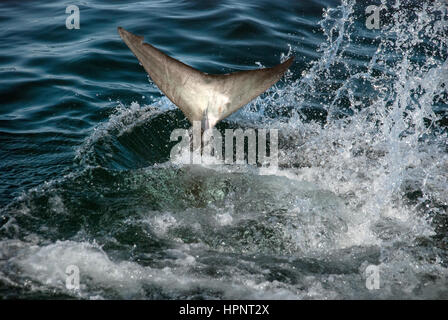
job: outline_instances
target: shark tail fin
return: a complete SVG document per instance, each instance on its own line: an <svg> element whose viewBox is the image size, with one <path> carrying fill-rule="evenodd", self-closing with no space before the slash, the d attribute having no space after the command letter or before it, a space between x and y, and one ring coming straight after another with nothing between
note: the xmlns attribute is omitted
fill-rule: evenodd
<svg viewBox="0 0 448 320"><path fill-rule="evenodd" d="M241 71L220 75L207 74L197 70L171 57L149 44L143 42L143 37L135 35L118 26L118 33L140 62L153 81L166 96L177 106L181 109L190 122L207 120L208 127L212 127L219 121L227 117L245 105L268 89L280 79L293 62L294 56L284 62L273 67L254 70Z"/></svg>

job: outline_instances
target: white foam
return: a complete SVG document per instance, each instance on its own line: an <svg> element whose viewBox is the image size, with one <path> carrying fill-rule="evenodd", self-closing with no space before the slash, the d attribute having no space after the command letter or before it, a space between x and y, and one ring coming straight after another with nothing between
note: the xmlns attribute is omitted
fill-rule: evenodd
<svg viewBox="0 0 448 320"><path fill-rule="evenodd" d="M180 266L176 268L165 267L160 269L141 266L137 263L125 261L117 262L112 261L103 250L95 244L66 241L57 241L56 243L41 247L37 246L26 247L26 244L21 244L21 251L10 261L20 268L25 276L50 288L55 288L68 294L93 299L103 299L105 291L112 290L116 296L123 298L141 298L145 297L144 287L156 286L167 294L176 295L199 287L205 290L214 290L223 293L226 298L234 298L251 297L255 299L262 298L292 298L291 292L284 289L268 288L271 284L267 282L263 283L246 280L241 282L230 280L234 283L223 282L216 278L204 277L186 273L186 269L195 264L195 258L180 251L170 251L177 256L176 264ZM80 273L80 290L77 291L66 289L66 268L71 265L78 266ZM266 288L266 291L259 292L260 288Z"/></svg>

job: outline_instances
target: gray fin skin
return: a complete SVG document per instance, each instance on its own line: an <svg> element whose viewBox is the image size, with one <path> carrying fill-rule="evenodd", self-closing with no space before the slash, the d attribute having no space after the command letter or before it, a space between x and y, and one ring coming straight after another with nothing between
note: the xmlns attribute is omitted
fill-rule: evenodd
<svg viewBox="0 0 448 320"><path fill-rule="evenodd" d="M221 75L206 74L170 57L151 45L143 42L143 37L135 35L118 26L118 33L140 62L153 81L166 96L177 106L181 109L190 122L197 121L205 121L206 125L205 129L213 127L217 122L227 117L245 105L268 89L280 79L293 62L294 57L291 57L286 61L271 68L235 72Z"/></svg>

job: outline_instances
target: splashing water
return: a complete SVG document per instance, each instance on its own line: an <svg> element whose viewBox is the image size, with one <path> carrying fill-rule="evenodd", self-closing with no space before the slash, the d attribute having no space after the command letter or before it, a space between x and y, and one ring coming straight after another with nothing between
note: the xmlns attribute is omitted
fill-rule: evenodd
<svg viewBox="0 0 448 320"><path fill-rule="evenodd" d="M38 292L45 297L51 292L85 298L276 298L447 298L447 244L448 173L447 132L441 124L447 106L448 64L448 7L444 1L411 4L407 1L386 1L381 29L368 31L364 25L364 6L353 1L344 0L340 6L325 10L320 25L326 40L319 47L320 56L295 81L293 72L280 84L219 125L218 129L239 127L280 128L280 168L267 170L245 166L178 166L169 162L169 134L173 128L189 126L165 98L149 106L119 106L113 116L87 139L75 155L80 170L27 192L1 211L7 222L1 225L0 280L20 292ZM84 274L80 291L74 293L65 288L65 267L77 264ZM369 290L365 284L365 268L370 265L379 266L381 289ZM281 59L295 52L294 46Z"/></svg>

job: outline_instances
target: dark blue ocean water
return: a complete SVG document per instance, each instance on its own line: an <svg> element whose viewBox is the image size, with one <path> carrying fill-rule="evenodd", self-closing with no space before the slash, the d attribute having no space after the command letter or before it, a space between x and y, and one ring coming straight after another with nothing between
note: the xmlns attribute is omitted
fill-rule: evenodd
<svg viewBox="0 0 448 320"><path fill-rule="evenodd" d="M447 298L448 122L448 9L445 1L385 1L378 30L366 28L366 7L380 1L156 1L113 1L7 1L0 3L0 298L45 298L204 299L213 298L242 299ZM182 166L170 162L170 134L174 129L191 127L181 112L158 90L116 31L120 25L171 56L199 70L212 74L274 66L287 56L296 56L288 75L266 93L216 126L220 130L231 128L270 128L279 130L280 168L263 170L252 166ZM80 9L80 29L66 29L66 7L75 4ZM66 286L68 265L80 270L80 290L73 290ZM378 268L380 289L369 288L368 266Z"/></svg>

